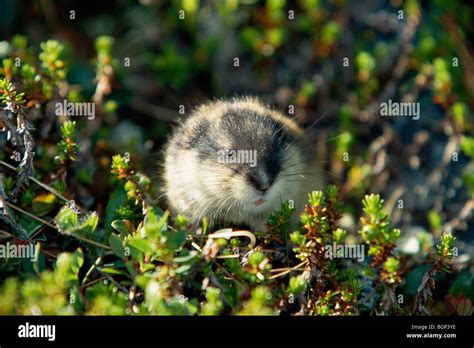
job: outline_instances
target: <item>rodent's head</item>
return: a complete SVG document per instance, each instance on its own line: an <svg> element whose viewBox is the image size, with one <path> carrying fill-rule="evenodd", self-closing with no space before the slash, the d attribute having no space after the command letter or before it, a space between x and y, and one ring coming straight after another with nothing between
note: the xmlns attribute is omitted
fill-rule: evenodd
<svg viewBox="0 0 474 348"><path fill-rule="evenodd" d="M197 111L197 118L189 121L193 124L182 129L190 132L184 138L188 140L185 147L196 152L199 159L199 170L205 182L205 190L220 199L227 200L223 205L224 210L233 204L247 214L267 213L271 209L276 209L282 200L291 199L295 184L304 172L306 157L299 138L288 126L289 119L282 120L283 116L254 102L253 101L209 105Z"/></svg>

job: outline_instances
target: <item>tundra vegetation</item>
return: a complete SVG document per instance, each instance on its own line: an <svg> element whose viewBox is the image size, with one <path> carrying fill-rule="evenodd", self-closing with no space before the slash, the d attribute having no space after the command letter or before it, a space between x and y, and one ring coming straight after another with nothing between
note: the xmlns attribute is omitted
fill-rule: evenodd
<svg viewBox="0 0 474 348"><path fill-rule="evenodd" d="M8 1L0 16L2 23L0 50L0 244L33 246L38 258L0 257L0 314L69 315L421 315L471 315L473 302L474 208L474 65L472 57L473 9L459 1L391 1L362 6L358 2L305 0L298 1L270 0L259 2L174 0L166 3L161 1L97 1L94 13L59 0L42 9L43 2ZM301 124L315 140L328 186L309 193L304 211L296 211L291 201L282 201L280 209L269 215L265 231L251 231L229 226L210 231L205 218L198 228L190 228L184 215L171 216L161 195L158 169L161 162L160 151L175 123L202 100L237 95L257 95ZM296 216L297 226L289 224Z"/></svg>

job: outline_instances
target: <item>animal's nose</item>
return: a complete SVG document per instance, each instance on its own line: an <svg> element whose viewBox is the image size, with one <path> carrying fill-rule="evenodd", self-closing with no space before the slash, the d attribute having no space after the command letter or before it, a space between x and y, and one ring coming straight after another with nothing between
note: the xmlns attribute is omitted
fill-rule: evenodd
<svg viewBox="0 0 474 348"><path fill-rule="evenodd" d="M252 171L247 173L247 178L250 183L258 190L264 193L269 189L269 184L267 180L264 180L260 174Z"/></svg>

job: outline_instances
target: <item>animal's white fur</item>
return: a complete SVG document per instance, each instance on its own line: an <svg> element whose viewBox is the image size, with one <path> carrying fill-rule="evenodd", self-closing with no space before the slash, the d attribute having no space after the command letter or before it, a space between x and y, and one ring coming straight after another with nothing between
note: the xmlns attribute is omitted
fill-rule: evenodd
<svg viewBox="0 0 474 348"><path fill-rule="evenodd" d="M279 113L266 108L257 99L235 99L230 104L222 101L204 105L198 108L187 122L190 128L204 118L216 121L212 132L223 146L227 146L228 141L217 128L218 119L229 106L241 108L251 108L259 113L268 115L284 125L284 130L296 137L297 141L290 145L285 153L282 170L278 175L274 183L265 194L265 202L258 207L253 203L262 198L262 193L250 185L243 176L235 175L232 170L223 166L216 166L215 161L198 158L197 151L180 149L179 155L175 156L168 148L165 152L164 180L167 197L171 210L175 213L179 212L187 216L194 223L199 223L205 215L211 225L218 220L223 220L230 224L249 224L253 230L264 230L266 219L271 211L279 209L282 201L293 200L297 211L301 211L307 199L309 192L316 189L322 189L323 182L320 169L316 160L308 162L303 152L308 151L312 153L303 131L295 122ZM285 178L293 173L305 173L300 176L295 175ZM185 133L187 129L180 129ZM182 134L178 136L187 136L187 134Z"/></svg>

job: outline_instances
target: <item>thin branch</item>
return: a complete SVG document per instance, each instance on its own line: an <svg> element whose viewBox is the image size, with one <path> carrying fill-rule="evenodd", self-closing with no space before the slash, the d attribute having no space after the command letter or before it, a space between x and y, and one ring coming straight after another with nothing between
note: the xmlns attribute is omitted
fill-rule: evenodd
<svg viewBox="0 0 474 348"><path fill-rule="evenodd" d="M48 226L56 230L56 231L60 231L56 228L58 227L46 221L27 212L20 208L15 206L12 204L8 202L6 202L7 205L16 210L43 224ZM108 246L104 244L94 241L82 236L73 234L67 234L85 242L89 243L108 250L112 249Z"/></svg>
<svg viewBox="0 0 474 348"><path fill-rule="evenodd" d="M464 223L472 216L472 212L474 211L474 197L473 197L467 201L466 202L458 215L444 225L444 230L447 232L451 232L455 229L459 227Z"/></svg>
<svg viewBox="0 0 474 348"><path fill-rule="evenodd" d="M300 268L305 265L310 261L306 260L299 264L280 273L271 276L267 279L274 279L287 274L299 268Z"/></svg>
<svg viewBox="0 0 474 348"><path fill-rule="evenodd" d="M70 202L71 200L66 198L53 188L43 183L31 176L28 178L44 189L55 195L60 198L66 202ZM0 160L0 164L16 172L16 168L13 166L5 162ZM82 211L83 213L87 211L86 210L76 204L76 207Z"/></svg>
<svg viewBox="0 0 474 348"><path fill-rule="evenodd" d="M18 211L39 222L56 230L57 230L57 227L54 225L45 220L42 219L18 207L7 201L6 202L7 206L11 207L13 209Z"/></svg>

